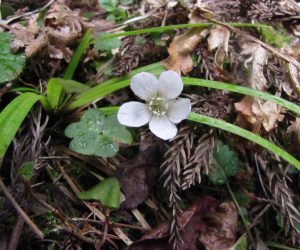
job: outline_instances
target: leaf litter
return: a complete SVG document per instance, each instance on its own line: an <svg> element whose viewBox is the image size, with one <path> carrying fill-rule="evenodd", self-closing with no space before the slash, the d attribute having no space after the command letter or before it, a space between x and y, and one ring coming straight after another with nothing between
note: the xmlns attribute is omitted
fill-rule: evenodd
<svg viewBox="0 0 300 250"><path fill-rule="evenodd" d="M3 160L0 174L5 186L1 186L0 203L0 244L16 250L18 245L28 249L34 247L52 249L101 249L212 249L261 249L272 247L299 249L299 217L298 172L275 156L244 140L215 129L186 122L180 125L177 137L171 142L156 141L144 128L128 131L114 125L113 118L108 119L105 129L94 124L77 126L84 113L77 109L74 113L61 110L47 113L37 104L23 123ZM4 67L5 79L1 81L1 111L21 88L28 88L45 93L47 83L50 77L61 78L86 30L91 28L96 36L118 31L157 27L176 24L217 21L207 28L180 29L170 32L138 35L90 45L80 61L73 79L82 91L115 76L122 76L136 68L156 62L180 74L201 79L221 81L248 87L282 97L292 102L299 103L299 70L294 62L300 59L298 45L300 6L296 1L288 0L239 1L158 1L68 1L58 0L42 11L15 19L7 24L0 22L4 35L0 37L0 47L4 46L7 57L17 61L14 73ZM299 159L299 119L272 102L218 90L190 87L185 89L186 97L191 99L193 111L233 123L271 140ZM84 152L68 146L70 142L63 132L71 124L77 124L70 139L74 139L76 133L87 134L86 144L94 144ZM132 98L129 91L125 90L110 95L92 104L89 108L120 105ZM16 16L41 7L45 2L28 1L3 1L14 9ZM222 23L234 22L270 25L250 28L241 27L232 29ZM102 146L112 144L115 150L112 158L95 156L95 151L106 154L108 149L99 148L99 140ZM29 217L27 225L14 209L18 204ZM69 89L59 103L68 102L77 92ZM45 236L45 240L37 240L35 225ZM0 68L4 65L3 49L0 53ZM8 199L7 193L13 195L13 200Z"/></svg>

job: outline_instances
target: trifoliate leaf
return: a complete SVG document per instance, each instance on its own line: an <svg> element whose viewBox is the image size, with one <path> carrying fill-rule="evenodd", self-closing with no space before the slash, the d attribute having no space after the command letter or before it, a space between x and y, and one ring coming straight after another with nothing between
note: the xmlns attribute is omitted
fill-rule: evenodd
<svg viewBox="0 0 300 250"><path fill-rule="evenodd" d="M89 155L95 155L96 139L97 137L98 139L99 135L97 132L93 131L90 131L85 133L80 136L77 136L71 141L69 146L71 150L72 150L78 153Z"/></svg>
<svg viewBox="0 0 300 250"><path fill-rule="evenodd" d="M113 140L110 136L102 135L98 137L96 142L95 145L95 151L94 155L102 157L112 157L116 155L119 149L119 147L117 143L113 141Z"/></svg>
<svg viewBox="0 0 300 250"><path fill-rule="evenodd" d="M101 32L100 33L96 33L96 38L94 42L94 48L98 50L106 51L110 51L113 49L119 48L121 46L121 42L119 38L105 38L105 34L106 35L109 33ZM102 37L103 37L103 39L99 39Z"/></svg>
<svg viewBox="0 0 300 250"><path fill-rule="evenodd" d="M106 116L103 127L103 134L105 134L110 136L116 141L127 144L131 144L132 142L132 136L130 132L122 125L119 122L117 118L117 115L111 115L107 117Z"/></svg>
<svg viewBox="0 0 300 250"><path fill-rule="evenodd" d="M33 162L28 162L24 164L24 165L17 169L17 173L21 175L28 181L33 177L34 171L34 167Z"/></svg>
<svg viewBox="0 0 300 250"><path fill-rule="evenodd" d="M102 181L98 184L90 189L84 192L78 193L77 194L78 197L83 200L95 200L99 201L104 205L110 208L119 208L121 195L120 186L118 180L115 178L107 178Z"/></svg>
<svg viewBox="0 0 300 250"><path fill-rule="evenodd" d="M118 142L129 144L133 143L132 142L132 137L129 131L122 125L118 121L116 115L112 115L105 117L103 113L98 109L89 109L82 116L80 121L69 125L65 130L65 135L70 138L73 138L69 145L70 149L78 153L97 156L102 157L112 157L116 155L119 149Z"/></svg>
<svg viewBox="0 0 300 250"><path fill-rule="evenodd" d="M214 150L213 159L212 163L209 169L209 173L208 176L209 180L215 184L219 185L223 185L226 181L227 178L235 175L237 171L240 166L240 162L238 158L236 153L230 149L227 145L224 144L220 141L218 141Z"/></svg>
<svg viewBox="0 0 300 250"><path fill-rule="evenodd" d="M0 84L6 82L14 80L22 71L25 65L26 59L25 55L22 53L16 55L11 52L10 48L11 38L11 34L10 34L6 32L0 32L0 80Z"/></svg>
<svg viewBox="0 0 300 250"><path fill-rule="evenodd" d="M88 109L83 115L81 119L81 122L86 122L90 130L96 131L100 133L102 130L105 117L103 113L103 112L98 109Z"/></svg>

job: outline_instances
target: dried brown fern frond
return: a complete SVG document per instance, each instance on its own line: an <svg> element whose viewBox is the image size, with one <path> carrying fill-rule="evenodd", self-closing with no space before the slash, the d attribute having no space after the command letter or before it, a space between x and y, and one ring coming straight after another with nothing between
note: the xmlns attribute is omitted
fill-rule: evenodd
<svg viewBox="0 0 300 250"><path fill-rule="evenodd" d="M222 119L226 120L230 114L234 113L233 106L233 100L228 93L224 93L221 91L211 91L210 93L206 94L199 94L201 95L195 94L187 95L188 98L190 98L193 109L193 111L199 113L207 115L215 118Z"/></svg>
<svg viewBox="0 0 300 250"><path fill-rule="evenodd" d="M184 165L183 178L182 189L184 190L190 188L193 184L194 186L196 182L201 183L201 173L203 172L208 175L208 169L211 162L214 147L215 143L215 139L213 135L209 134L205 134L197 141L197 145L189 162L187 165Z"/></svg>
<svg viewBox="0 0 300 250"><path fill-rule="evenodd" d="M191 128L187 126L180 129L179 133L172 142L171 148L166 152L165 156L165 160L161 167L163 171L162 177L165 178L164 185L169 191L169 205L172 210L172 216L170 226L170 241L173 245L173 249L180 249L182 242L180 232L181 226L180 222L179 217L181 210L178 204L180 197L179 193L181 188L181 166L187 165L190 160L191 156L191 151L193 146L194 134Z"/></svg>
<svg viewBox="0 0 300 250"><path fill-rule="evenodd" d="M284 216L285 222L285 229L286 233L289 229L292 229L293 243L297 242L298 246L300 243L300 232L296 225L300 223L300 213L297 209L294 204L294 199L295 195L294 194L289 186L289 184L291 181L287 175L288 168L289 167L285 168L280 164L277 165L276 168L271 168L267 166L263 160L259 157L257 157L260 166L265 172L266 176L268 180L268 187L271 191L270 195L272 195L274 200L278 203L279 207L274 207Z"/></svg>

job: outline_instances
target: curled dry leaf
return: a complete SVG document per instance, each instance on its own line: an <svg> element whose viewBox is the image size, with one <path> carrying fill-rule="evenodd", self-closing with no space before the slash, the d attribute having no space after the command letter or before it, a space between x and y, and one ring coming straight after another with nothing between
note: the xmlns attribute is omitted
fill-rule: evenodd
<svg viewBox="0 0 300 250"><path fill-rule="evenodd" d="M297 117L295 121L287 128L287 133L289 134L290 138L291 145L295 146L296 145L297 145L296 149L296 153L298 153L298 148L300 144L300 118Z"/></svg>
<svg viewBox="0 0 300 250"><path fill-rule="evenodd" d="M224 202L218 206L219 203L214 198L208 197L203 197L193 204L183 212L179 219L183 228L182 232L181 232L183 243L182 249L189 250L205 249L210 250L228 250L235 244L237 227L237 212L233 203L231 202ZM131 250L163 249L165 250L172 249L172 247L168 242L167 236L168 228L168 224L162 224L157 228L150 232L141 239L133 244L128 248Z"/></svg>
<svg viewBox="0 0 300 250"><path fill-rule="evenodd" d="M240 112L248 122L252 124L252 130L258 133L262 124L266 131L270 131L277 126L276 123L283 120L283 111L282 107L274 103L269 101L265 101L257 98L249 97L244 97L241 102L235 103L236 110ZM249 57L245 61L244 66L250 70L250 76L248 80L249 84L249 87L262 91L266 91L268 87L267 80L264 75L264 68L268 61L268 52L258 44L247 42L242 42L241 45L242 50L240 54L241 56L245 56Z"/></svg>
<svg viewBox="0 0 300 250"><path fill-rule="evenodd" d="M173 70L180 74L182 73L185 74L189 73L193 68L193 62L190 53L193 52L197 45L204 39L207 34L207 30L203 30L202 28L193 28L180 35L175 36L168 49L169 57L162 62L163 66L169 70Z"/></svg>
<svg viewBox="0 0 300 250"><path fill-rule="evenodd" d="M37 21L39 14L31 16L26 27L18 23L13 25L11 31L14 37L14 39L11 45L12 50L16 52L21 49L25 48L25 53L28 58L32 57L47 47L50 58L64 59L68 62L70 60L72 53L69 47L70 46L78 42L84 33L85 25L79 16L78 12L70 10L67 6L61 3L54 3L47 13L44 20L44 27L39 27Z"/></svg>
<svg viewBox="0 0 300 250"><path fill-rule="evenodd" d="M36 15L34 15L29 19L27 27L17 23L13 25L11 31L14 37L14 39L11 44L11 48L13 52L17 52L21 49L25 48L25 53L27 57L31 57L33 56L42 49L46 47L48 44L48 40L46 35L42 31L41 33L37 23L38 15L37 13Z"/></svg>
<svg viewBox="0 0 300 250"><path fill-rule="evenodd" d="M210 30L210 34L207 41L208 41L208 50L211 51L217 49L215 56L214 61L216 65L222 68L222 66L224 59L228 54L228 50L230 34L230 31L224 27L218 25Z"/></svg>

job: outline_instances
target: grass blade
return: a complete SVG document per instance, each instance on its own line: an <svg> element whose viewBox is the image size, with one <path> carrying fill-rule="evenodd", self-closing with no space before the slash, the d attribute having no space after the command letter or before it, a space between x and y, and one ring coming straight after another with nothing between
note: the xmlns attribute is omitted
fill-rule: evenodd
<svg viewBox="0 0 300 250"><path fill-rule="evenodd" d="M192 112L188 115L188 120L208 125L212 127L218 128L237 135L242 137L259 145L271 152L278 155L279 156L295 167L300 171L300 161L295 158L284 150L274 144L263 138L251 132L241 128L237 126L215 118L210 117L200 114Z"/></svg>
<svg viewBox="0 0 300 250"><path fill-rule="evenodd" d="M25 93L18 96L5 107L0 114L0 164L5 154L7 149L25 118L32 107L42 96L32 93Z"/></svg>
<svg viewBox="0 0 300 250"><path fill-rule="evenodd" d="M74 73L77 67L81 57L87 49L89 46L91 42L93 37L91 29L88 29L85 34L77 48L66 70L63 78L66 80L68 80L72 79Z"/></svg>

